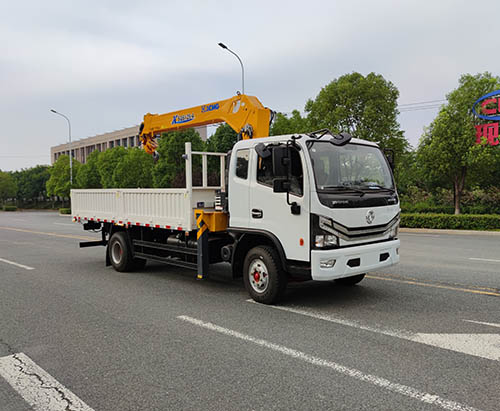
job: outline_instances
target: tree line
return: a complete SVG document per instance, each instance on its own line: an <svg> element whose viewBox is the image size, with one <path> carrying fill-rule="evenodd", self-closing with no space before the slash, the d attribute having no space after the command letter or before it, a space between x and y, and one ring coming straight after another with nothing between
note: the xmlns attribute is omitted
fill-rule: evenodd
<svg viewBox="0 0 500 411"><path fill-rule="evenodd" d="M460 77L457 88L450 92L436 117L425 129L416 149L410 146L397 120L399 92L395 85L379 74L371 73L365 76L355 72L336 78L320 90L317 96L305 103L303 114L296 109L289 114L277 113L270 130L271 135L302 133L327 128L334 132L347 132L355 137L378 142L382 148L392 149L396 155L396 181L403 204L420 204L421 208L444 207L452 206L456 215L461 212L462 204L500 204L500 146L492 146L484 138L476 145L475 118L471 110L472 105L480 96L500 88L500 78L489 73L465 74ZM160 137L158 151L161 158L156 162L140 148L115 147L103 152L93 151L84 165L73 159L73 188L110 188L183 187L185 183L184 143L190 141L194 151L228 152L237 140L237 133L224 123L205 143L193 129L164 134ZM0 173L0 198L39 198L46 196L70 197L69 156L61 155L52 167L40 166L11 173ZM209 157L209 179L217 181L218 159ZM194 157L193 174L195 180L201 180L201 158ZM485 210L495 210L495 206L488 206Z"/></svg>
<svg viewBox="0 0 500 411"><path fill-rule="evenodd" d="M366 76L356 73L344 75L325 86L314 100L306 101L304 116L296 109L290 115L278 114L272 130L277 134L297 133L326 127L335 132L346 131L355 137L378 142L382 148L392 148L396 154L396 164L395 177L403 208L439 210L452 206L454 214L460 214L464 205L468 212L500 214L500 145L492 145L483 136L478 145L475 126L489 121L479 120L472 112L472 106L476 100L487 93L500 89L500 78L487 72L474 75L464 74L459 79L457 88L448 93L436 117L424 131L416 148L409 146L397 121L397 100L399 93L396 87L381 76L371 73Z"/></svg>

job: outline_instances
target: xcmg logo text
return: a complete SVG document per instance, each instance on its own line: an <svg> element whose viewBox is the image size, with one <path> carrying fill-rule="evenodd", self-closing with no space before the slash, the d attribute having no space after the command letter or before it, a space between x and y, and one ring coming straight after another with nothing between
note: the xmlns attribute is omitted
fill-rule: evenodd
<svg viewBox="0 0 500 411"><path fill-rule="evenodd" d="M216 104L202 105L201 107L201 111L202 113L217 110L219 109L219 103L214 103Z"/></svg>

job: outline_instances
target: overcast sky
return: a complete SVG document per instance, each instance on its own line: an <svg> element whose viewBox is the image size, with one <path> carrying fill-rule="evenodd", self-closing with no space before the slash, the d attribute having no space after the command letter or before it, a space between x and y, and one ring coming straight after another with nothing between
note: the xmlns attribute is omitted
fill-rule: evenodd
<svg viewBox="0 0 500 411"><path fill-rule="evenodd" d="M241 87L240 67L236 58L216 45L222 41L239 54L245 64L245 93L257 96L264 105L278 111L303 110L307 98L314 98L323 86L343 74L358 71L365 75L373 71L393 82L400 91L400 104L443 99L456 86L460 74L489 71L500 75L500 55L498 49L500 1L381 1L369 0L347 1L181 1L51 1L4 1L0 2L0 125L0 170L10 170L50 163L50 147L66 141L68 133L66 121L48 111L53 108L70 117L74 140L139 124L145 112L161 113L232 97ZM425 126L431 122L438 110L401 112L399 121L407 139L415 146Z"/></svg>

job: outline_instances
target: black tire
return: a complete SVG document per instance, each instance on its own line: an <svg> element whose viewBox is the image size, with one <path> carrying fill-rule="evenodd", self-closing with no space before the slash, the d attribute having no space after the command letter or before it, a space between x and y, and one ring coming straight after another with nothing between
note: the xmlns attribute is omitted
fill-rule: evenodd
<svg viewBox="0 0 500 411"><path fill-rule="evenodd" d="M258 246L250 250L245 257L243 269L243 276L245 287L253 300L260 303L267 304L272 304L278 301L282 296L286 288L287 282L287 277L282 267L278 254L272 247L264 246ZM254 273L249 273L252 269Z"/></svg>
<svg viewBox="0 0 500 411"><path fill-rule="evenodd" d="M126 233L122 231L113 234L109 242L108 248L108 252L111 264L116 271L122 272L131 271L134 267L134 263L132 257L131 251Z"/></svg>
<svg viewBox="0 0 500 411"><path fill-rule="evenodd" d="M133 270L135 271L139 271L144 269L147 263L147 261L146 259L135 257L137 258L133 258Z"/></svg>
<svg viewBox="0 0 500 411"><path fill-rule="evenodd" d="M361 281L362 281L365 276L365 274L360 274L351 277L347 277L338 279L335 280L336 283L347 286L353 286Z"/></svg>

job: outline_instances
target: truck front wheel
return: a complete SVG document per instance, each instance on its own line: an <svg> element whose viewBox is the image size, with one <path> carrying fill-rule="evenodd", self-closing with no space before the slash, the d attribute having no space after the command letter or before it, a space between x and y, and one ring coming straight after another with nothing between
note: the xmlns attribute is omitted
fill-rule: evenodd
<svg viewBox="0 0 500 411"><path fill-rule="evenodd" d="M115 270L121 272L130 271L133 267L133 263L130 249L126 233L122 231L113 234L109 242L108 249L109 256L111 263Z"/></svg>
<svg viewBox="0 0 500 411"><path fill-rule="evenodd" d="M255 301L266 304L272 304L278 301L286 289L287 281L286 273L283 271L279 257L276 252L272 247L262 246L251 248L247 254L244 263L243 277L245 286L251 296Z"/></svg>

